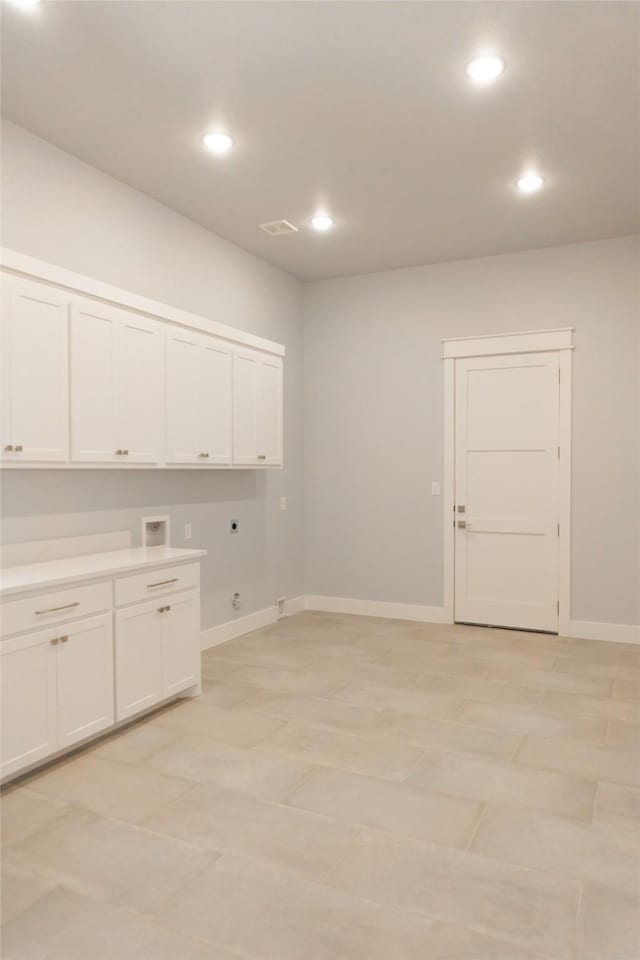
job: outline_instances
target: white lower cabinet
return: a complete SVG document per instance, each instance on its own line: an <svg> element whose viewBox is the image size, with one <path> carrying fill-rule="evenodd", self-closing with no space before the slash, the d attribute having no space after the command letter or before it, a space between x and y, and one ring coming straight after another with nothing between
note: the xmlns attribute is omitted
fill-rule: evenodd
<svg viewBox="0 0 640 960"><path fill-rule="evenodd" d="M113 671L113 619L111 613L65 626L60 635L57 653L57 749L63 749L111 726L114 720Z"/></svg>
<svg viewBox="0 0 640 960"><path fill-rule="evenodd" d="M200 599L197 563L159 567L142 575L154 587L164 587L165 593L150 600L132 601L139 575L86 585L66 586L64 591L8 600L2 604L2 626L7 633L13 629L18 635L4 637L0 642L1 739L0 776L7 777L63 751L186 690L200 691ZM78 609L86 598L105 607L103 591L117 603L126 597L129 604L114 611L110 598L107 612L47 626L35 632L18 633L28 627L31 607L48 614L51 609ZM78 598L74 603L58 604L68 591Z"/></svg>
<svg viewBox="0 0 640 960"><path fill-rule="evenodd" d="M56 700L57 632L52 628L2 642L0 659L1 677L0 681L1 703L1 775L5 776L45 758L57 750L57 704Z"/></svg>
<svg viewBox="0 0 640 960"><path fill-rule="evenodd" d="M199 594L193 591L137 604L116 613L116 719L120 721L151 707L161 701L199 683L200 671L199 626Z"/></svg>

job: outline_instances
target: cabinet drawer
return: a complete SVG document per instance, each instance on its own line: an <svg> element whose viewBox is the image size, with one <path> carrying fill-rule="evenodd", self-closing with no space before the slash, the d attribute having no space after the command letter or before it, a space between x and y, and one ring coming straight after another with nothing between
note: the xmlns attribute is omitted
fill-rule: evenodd
<svg viewBox="0 0 640 960"><path fill-rule="evenodd" d="M200 580L200 568L198 563L189 563L145 572L131 576L120 578L115 581L115 602L117 607L142 600L152 599L167 593L187 589L198 588Z"/></svg>
<svg viewBox="0 0 640 960"><path fill-rule="evenodd" d="M40 627L45 627L110 609L112 605L112 588L110 580L104 582L67 588L53 592L44 593L21 599L4 601L0 607L1 632L3 636Z"/></svg>

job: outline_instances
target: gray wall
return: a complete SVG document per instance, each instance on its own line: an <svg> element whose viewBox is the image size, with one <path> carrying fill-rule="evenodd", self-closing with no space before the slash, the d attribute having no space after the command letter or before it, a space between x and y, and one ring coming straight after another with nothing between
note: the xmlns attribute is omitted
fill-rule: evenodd
<svg viewBox="0 0 640 960"><path fill-rule="evenodd" d="M572 619L620 623L639 622L639 315L637 238L624 238L307 284L304 291L305 341L305 579L306 593L441 606L443 599L442 542L442 498L430 496L431 479L442 480L443 428L441 338L575 325L573 408Z"/></svg>
<svg viewBox="0 0 640 960"><path fill-rule="evenodd" d="M297 596L303 592L302 369L301 285L295 279L235 247L143 195L9 123L2 122L2 243L7 247L285 344L287 352L285 363L285 470L261 474L251 471L212 472L204 475L191 471L6 471L2 481L3 541L12 542L130 528L139 542L141 517L151 512L171 514L173 544L204 547L210 552L203 565L203 627L233 619L230 594L239 589L243 601L240 615L268 606L280 595ZM193 524L193 539L186 545L181 537L186 520ZM236 535L228 533L231 517L241 521ZM280 496L287 495L288 511L280 512Z"/></svg>

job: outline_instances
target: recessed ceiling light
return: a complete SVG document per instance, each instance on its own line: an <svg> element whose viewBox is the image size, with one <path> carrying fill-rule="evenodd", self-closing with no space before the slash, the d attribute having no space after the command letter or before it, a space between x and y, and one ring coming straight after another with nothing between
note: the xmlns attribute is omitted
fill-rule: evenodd
<svg viewBox="0 0 640 960"><path fill-rule="evenodd" d="M467 64L466 71L467 76L478 85L485 85L494 82L503 72L505 68L505 62L500 56L493 55L483 55L475 58Z"/></svg>
<svg viewBox="0 0 640 960"><path fill-rule="evenodd" d="M33 8L39 5L40 0L11 0L14 5L26 10Z"/></svg>
<svg viewBox="0 0 640 960"><path fill-rule="evenodd" d="M231 136L223 132L215 131L206 134L202 137L202 141L206 148L213 153L219 155L227 153L232 147L234 142Z"/></svg>
<svg viewBox="0 0 640 960"><path fill-rule="evenodd" d="M326 214L317 214L312 218L311 223L312 227L317 231L322 232L328 231L334 225L334 221L332 217Z"/></svg>
<svg viewBox="0 0 640 960"><path fill-rule="evenodd" d="M521 193L528 194L537 192L544 185L544 178L539 174L531 172L520 177L516 182L516 186Z"/></svg>

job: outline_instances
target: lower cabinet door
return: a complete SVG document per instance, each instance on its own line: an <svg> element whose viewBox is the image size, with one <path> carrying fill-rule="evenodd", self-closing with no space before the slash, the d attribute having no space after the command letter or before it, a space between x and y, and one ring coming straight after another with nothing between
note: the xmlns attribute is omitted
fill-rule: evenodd
<svg viewBox="0 0 640 960"><path fill-rule="evenodd" d="M111 726L114 721L113 655L113 630L111 613L58 627L59 642L57 649L58 749L62 749L93 735Z"/></svg>
<svg viewBox="0 0 640 960"><path fill-rule="evenodd" d="M200 682L200 666L201 662L200 635L199 595L193 592L167 598L166 610L162 615L162 632L164 668L164 696L169 697Z"/></svg>
<svg viewBox="0 0 640 960"><path fill-rule="evenodd" d="M167 615L159 610L165 606L162 599L139 604L119 611L116 616L115 673L116 707L116 719L120 721L151 707L163 698L163 617Z"/></svg>
<svg viewBox="0 0 640 960"><path fill-rule="evenodd" d="M57 630L49 629L11 640L4 640L0 647L1 727L1 761L0 772L3 777L44 758L57 750L56 688Z"/></svg>

